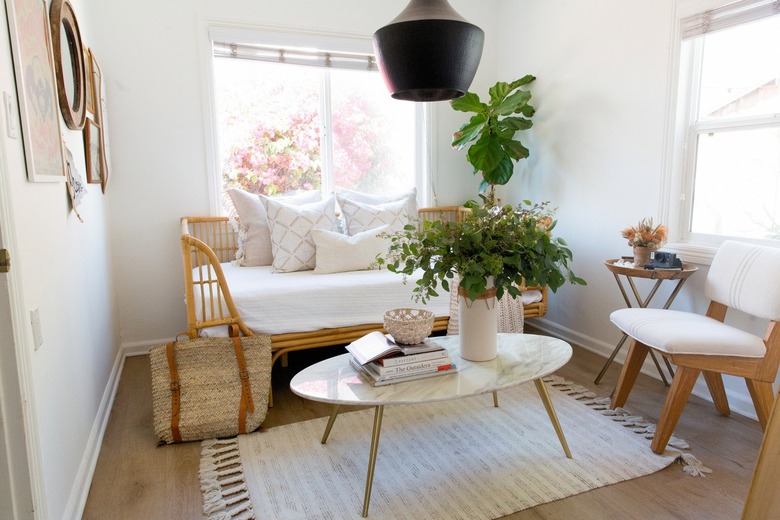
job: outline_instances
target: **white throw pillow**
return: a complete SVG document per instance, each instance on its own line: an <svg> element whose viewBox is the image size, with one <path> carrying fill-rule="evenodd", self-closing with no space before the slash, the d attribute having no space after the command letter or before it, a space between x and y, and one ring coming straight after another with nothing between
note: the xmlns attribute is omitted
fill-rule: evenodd
<svg viewBox="0 0 780 520"><path fill-rule="evenodd" d="M341 205L342 215L345 219L346 233L351 236L361 232L385 225L390 225L390 233L402 230L415 216L410 217L407 208L407 201L403 200L374 205L361 203L349 200L342 200Z"/></svg>
<svg viewBox="0 0 780 520"><path fill-rule="evenodd" d="M271 265L273 261L272 247L266 210L258 195L236 188L227 190L239 219L237 262L239 266L260 266ZM319 201L321 197L321 191L304 191L276 196L273 200L279 200L291 205L300 205Z"/></svg>
<svg viewBox="0 0 780 520"><path fill-rule="evenodd" d="M390 227L386 225L362 232L350 237L334 231L316 228L312 230L312 235L316 248L316 266L314 270L314 274L323 274L353 271L367 270L379 254L387 253L390 243L390 239L377 236L389 231Z"/></svg>
<svg viewBox="0 0 780 520"><path fill-rule="evenodd" d="M413 218L417 218L418 209L417 202L417 191L414 187L405 192L381 195L372 194L355 191L343 188L337 188L336 193L337 201L340 208L343 200L347 200L365 204L375 205L404 200L406 203L406 208L407 214Z"/></svg>
<svg viewBox="0 0 780 520"><path fill-rule="evenodd" d="M273 198L260 196L267 213L273 255L272 272L289 272L314 269L316 262L316 250L312 236L312 229L319 228L334 231L336 227L335 206L335 198L331 196L319 202L297 206L288 205Z"/></svg>

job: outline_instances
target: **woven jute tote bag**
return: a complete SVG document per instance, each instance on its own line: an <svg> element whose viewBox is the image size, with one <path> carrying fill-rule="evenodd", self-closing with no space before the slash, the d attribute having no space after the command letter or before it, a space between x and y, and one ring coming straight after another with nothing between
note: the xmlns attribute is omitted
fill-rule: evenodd
<svg viewBox="0 0 780 520"><path fill-rule="evenodd" d="M260 426L267 413L271 374L271 343L269 335L239 337L237 327L231 330L231 337L204 337L158 345L150 349L154 422L155 433L161 444L233 436L254 431Z"/></svg>

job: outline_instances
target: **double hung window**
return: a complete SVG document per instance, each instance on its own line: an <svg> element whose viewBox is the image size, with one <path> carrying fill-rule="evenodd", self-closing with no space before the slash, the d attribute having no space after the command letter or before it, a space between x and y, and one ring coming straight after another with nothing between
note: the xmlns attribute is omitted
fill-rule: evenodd
<svg viewBox="0 0 780 520"><path fill-rule="evenodd" d="M677 236L682 244L716 247L725 238L762 241L780 241L780 2L764 0L744 0L682 19L682 36L677 134L680 200Z"/></svg>

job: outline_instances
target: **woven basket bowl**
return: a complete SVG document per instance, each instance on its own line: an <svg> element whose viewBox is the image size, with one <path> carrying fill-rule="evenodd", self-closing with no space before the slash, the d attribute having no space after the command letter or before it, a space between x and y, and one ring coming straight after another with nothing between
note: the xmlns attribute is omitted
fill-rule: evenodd
<svg viewBox="0 0 780 520"><path fill-rule="evenodd" d="M411 345L421 343L431 334L433 328L434 318L434 314L430 311L420 309L408 308L400 308L387 311L384 315L384 327L397 343Z"/></svg>

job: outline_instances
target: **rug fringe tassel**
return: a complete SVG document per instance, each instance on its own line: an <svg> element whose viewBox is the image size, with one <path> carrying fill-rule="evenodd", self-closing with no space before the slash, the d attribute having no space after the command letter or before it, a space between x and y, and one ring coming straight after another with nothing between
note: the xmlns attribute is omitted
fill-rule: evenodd
<svg viewBox="0 0 780 520"><path fill-rule="evenodd" d="M542 378L548 385L581 401L586 405L626 427L631 428L633 432L640 435L649 440L653 439L656 429L656 425L647 421L641 416L637 416L621 407L610 409L611 397L599 397L588 389L580 385L572 383L557 375L550 375ZM710 469L704 466L696 457L689 453L682 453L682 450L688 450L690 446L686 441L672 436L666 445L670 448L681 451L678 461L683 467L683 472L689 476L704 477L706 473L713 473Z"/></svg>
<svg viewBox="0 0 780 520"><path fill-rule="evenodd" d="M712 473L712 470L703 465L695 456L689 453L681 453L677 460L683 467L683 472L690 476L699 476L704 477L708 473Z"/></svg>
<svg viewBox="0 0 780 520"><path fill-rule="evenodd" d="M207 440L202 442L200 473L201 490L203 494L203 512L208 520L251 520L255 518L248 490L244 478L239 455L237 438L219 440L215 439Z"/></svg>

